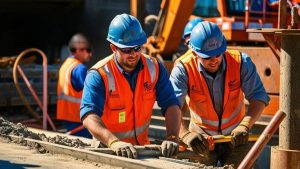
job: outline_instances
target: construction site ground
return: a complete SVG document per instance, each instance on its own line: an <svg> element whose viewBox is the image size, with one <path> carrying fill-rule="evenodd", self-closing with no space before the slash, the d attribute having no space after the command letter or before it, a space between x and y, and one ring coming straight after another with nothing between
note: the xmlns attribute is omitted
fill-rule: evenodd
<svg viewBox="0 0 300 169"><path fill-rule="evenodd" d="M123 168L121 167L117 167L99 163L97 163L80 159L74 157L61 154L52 154L48 153L42 154L38 153L37 151L26 146L22 146L18 144L10 143L6 142L5 140L1 140L0 145L0 169L33 169L37 168L50 169L64 168L65 169L80 169L84 168L95 169L101 168L102 169L112 169Z"/></svg>
<svg viewBox="0 0 300 169"><path fill-rule="evenodd" d="M109 168L107 169L116 168L178 168L182 169L189 168L217 169L226 168L233 168L230 166L218 167L208 166L198 163L190 162L186 159L176 159L160 157L139 157L139 159L129 159L113 155L109 153L104 153L103 149L100 148L101 152L93 151L91 146L92 140L84 138L72 136L68 136L64 134L37 129L32 128L28 128L20 123L15 124L0 117L0 169L50 168Z"/></svg>

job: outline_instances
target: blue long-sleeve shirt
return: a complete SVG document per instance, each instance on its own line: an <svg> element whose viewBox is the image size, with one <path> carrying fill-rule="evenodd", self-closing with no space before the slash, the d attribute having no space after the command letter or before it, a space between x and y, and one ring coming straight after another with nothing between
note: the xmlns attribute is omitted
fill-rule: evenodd
<svg viewBox="0 0 300 169"><path fill-rule="evenodd" d="M80 117L81 119L89 113L95 113L101 117L103 112L106 98L105 93L105 87L104 82L100 74L96 70L92 70L87 73L86 81L85 79L82 99L80 109ZM156 96L157 96L156 100L158 104L162 109L163 116L168 107L174 105L181 105L176 97L171 83L168 76L167 72L161 63L159 63L159 75L158 80L155 87L156 91ZM131 74L127 73L123 70L115 58L114 60L117 65L120 71L125 77L130 85L132 91L134 91L137 77L138 73L144 68L143 64L141 60L139 61L135 70Z"/></svg>
<svg viewBox="0 0 300 169"><path fill-rule="evenodd" d="M77 65L72 71L71 76L71 82L72 86L76 91L80 91L83 90L84 85L84 81L86 77L88 69L87 71L87 69L85 65L81 64Z"/></svg>
<svg viewBox="0 0 300 169"><path fill-rule="evenodd" d="M242 57L241 70L241 88L245 95L246 99L250 101L253 100L258 100L263 101L267 106L270 100L264 88L261 80L256 70L256 68L250 57L246 53L241 53ZM225 73L226 67L226 63L224 60L224 55L222 60L221 67L214 78L208 74L199 62L199 72L203 73L206 79L213 101L214 107L217 113L220 114L223 112L223 100ZM188 91L188 78L186 70L180 61L173 69L170 76L170 80L173 86L175 93L179 100L182 106Z"/></svg>

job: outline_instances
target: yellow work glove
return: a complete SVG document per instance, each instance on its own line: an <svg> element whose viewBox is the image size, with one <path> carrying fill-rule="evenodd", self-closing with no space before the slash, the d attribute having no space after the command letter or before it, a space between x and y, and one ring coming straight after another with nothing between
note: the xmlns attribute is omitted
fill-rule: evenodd
<svg viewBox="0 0 300 169"><path fill-rule="evenodd" d="M117 156L127 157L128 158L132 158L136 159L137 157L137 152L136 150L131 143L124 142L119 140L114 140L109 143L108 147L112 150L117 154Z"/></svg>
<svg viewBox="0 0 300 169"><path fill-rule="evenodd" d="M165 140L162 142L161 147L161 152L164 157L170 157L177 154L179 150L178 138L175 137L175 136L171 136L169 137Z"/></svg>
<svg viewBox="0 0 300 169"><path fill-rule="evenodd" d="M187 145L192 148L193 151L199 154L207 154L209 152L208 143L207 139L202 135L194 132L190 132L188 131L182 136L181 140Z"/></svg>
<svg viewBox="0 0 300 169"><path fill-rule="evenodd" d="M231 133L231 144L235 147L240 145L245 144L248 142L249 134L249 124L248 122L244 122L242 121Z"/></svg>

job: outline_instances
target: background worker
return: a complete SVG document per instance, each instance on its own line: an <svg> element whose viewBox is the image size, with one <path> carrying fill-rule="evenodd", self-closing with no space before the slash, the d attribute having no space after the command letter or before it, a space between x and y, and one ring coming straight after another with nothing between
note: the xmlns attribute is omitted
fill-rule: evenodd
<svg viewBox="0 0 300 169"><path fill-rule="evenodd" d="M190 35L192 31L193 28L199 23L203 21L203 19L201 18L195 18L191 20L190 20L186 25L184 29L184 32L182 37L184 41L186 46L188 47L190 39Z"/></svg>
<svg viewBox="0 0 300 169"><path fill-rule="evenodd" d="M195 151L199 153L206 153L208 150L207 136L220 135L232 135L231 143L227 143L217 144L214 151L209 153L210 158L202 162L211 165L217 165L218 161L221 165L228 164L239 164L245 155L240 154L232 159L233 151L237 151L232 147L239 147L239 152L244 147L250 148L245 145L248 141L249 131L262 112L269 100L259 76L254 65L249 56L236 50L226 50L226 40L217 25L210 22L204 21L197 24L191 33L189 45L193 52L180 59L178 64L173 68L170 78L176 94L182 104L188 94L189 98L189 104L191 119L188 131L183 124L181 127L180 136L181 140ZM245 112L244 95L249 102L248 112Z"/></svg>
<svg viewBox="0 0 300 169"><path fill-rule="evenodd" d="M58 97L57 106L57 119L62 121L63 126L72 134L77 136L81 136L90 138L92 137L88 130L83 127L80 118L80 104L84 82L87 72L87 67L83 63L89 62L92 56L91 47L89 42L85 36L80 33L76 33L71 39L69 43L69 48L71 55L64 62L61 67L59 71L59 78L57 90Z"/></svg>
<svg viewBox="0 0 300 169"><path fill-rule="evenodd" d="M93 136L115 152L117 155L130 158L137 158L137 154L133 145L143 145L150 144L148 134L152 111L155 100L162 109L162 112L166 119L166 139L162 142L161 149L163 155L168 157L175 154L178 150L178 135L180 128L181 113L179 107L179 102L176 97L166 71L162 64L155 59L146 55L141 52L141 47L146 41L146 35L137 19L131 15L125 14L115 16L109 27L107 40L110 42L110 47L113 54L96 63L88 73L84 86L83 95L81 106L81 119L85 127L91 132Z"/></svg>

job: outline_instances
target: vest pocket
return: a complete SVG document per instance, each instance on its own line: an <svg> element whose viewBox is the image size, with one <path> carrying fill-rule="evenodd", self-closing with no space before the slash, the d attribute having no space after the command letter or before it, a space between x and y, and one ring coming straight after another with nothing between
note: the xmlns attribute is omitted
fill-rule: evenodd
<svg viewBox="0 0 300 169"><path fill-rule="evenodd" d="M109 107L113 110L121 110L125 109L125 105L122 99L118 98L111 98L109 101Z"/></svg>
<svg viewBox="0 0 300 169"><path fill-rule="evenodd" d="M110 111L106 112L107 113L105 116L105 124L108 126L105 126L114 132L119 131L120 131L119 129L126 127L124 126L129 119L128 119L125 105L122 99L118 98L111 98L108 102L108 104Z"/></svg>

